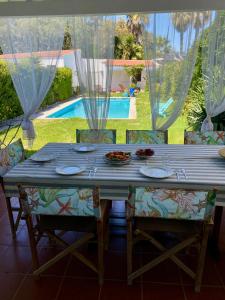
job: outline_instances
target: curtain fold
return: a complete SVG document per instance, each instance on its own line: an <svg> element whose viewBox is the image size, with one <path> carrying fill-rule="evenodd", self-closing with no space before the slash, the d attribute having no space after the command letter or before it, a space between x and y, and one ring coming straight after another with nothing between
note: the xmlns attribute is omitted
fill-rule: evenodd
<svg viewBox="0 0 225 300"><path fill-rule="evenodd" d="M199 46L200 34L205 23L205 19L201 17L198 13L192 12L178 12L176 13L154 13L149 15L147 23L143 17L144 35L144 41L146 68L148 77L149 91L151 110L152 126L154 130L167 130L175 121L180 114L187 96L191 82L196 60L197 52Z"/></svg>
<svg viewBox="0 0 225 300"><path fill-rule="evenodd" d="M111 16L86 16L78 17L69 18L72 30L72 43L73 41L76 68L84 109L88 124L90 129L104 129L107 123L110 101L110 97L112 77L114 52L115 24L115 17Z"/></svg>
<svg viewBox="0 0 225 300"><path fill-rule="evenodd" d="M56 69L63 43L65 22L64 18L52 17L33 17L31 18L8 18L1 20L0 27L0 44L3 51L4 57L8 65L14 86L24 113L24 118L22 123L22 127L24 135L24 139L28 140L30 146L35 138L35 132L31 117L40 106L48 92L55 76Z"/></svg>
<svg viewBox="0 0 225 300"><path fill-rule="evenodd" d="M207 42L203 44L202 53L203 60L202 61L202 65L204 84L205 100L205 104L207 115L206 119L203 121L201 129L203 131L213 131L214 127L211 118L216 116L225 111L225 45L225 11L221 11L214 14L210 21L210 25L204 36Z"/></svg>

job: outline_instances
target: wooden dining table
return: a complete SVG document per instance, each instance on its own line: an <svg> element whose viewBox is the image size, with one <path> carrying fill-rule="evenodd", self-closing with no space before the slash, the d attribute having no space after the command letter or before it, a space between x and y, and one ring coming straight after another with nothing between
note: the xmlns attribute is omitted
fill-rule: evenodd
<svg viewBox="0 0 225 300"><path fill-rule="evenodd" d="M138 186L149 186L157 188L180 188L190 190L202 190L206 191L216 189L217 193L217 214L221 219L222 208L225 204L225 159L220 156L217 152L224 146L210 145L149 145L107 144L97 144L95 151L86 153L75 151L78 144L64 143L47 143L38 153L53 154L57 157L49 162L42 163L38 163L29 159L19 164L4 175L4 184L7 195L13 195L17 184L40 186L58 186L62 187L83 186L91 186L96 185L100 187L101 197L114 200L119 200L123 201L127 199L129 185ZM174 174L168 178L161 179L146 177L140 173L140 168L145 165L152 166L164 166L174 169ZM122 151L131 152L133 158L129 164L120 166L115 166L108 163L105 158L105 154L111 151ZM87 169L80 174L68 176L56 174L56 166L73 166L75 165L83 166ZM140 148L150 148L154 149L155 155L146 160L138 159L135 154L136 150ZM94 157L95 162L94 164L95 172L90 172L90 166L91 157ZM181 170L185 172L185 177Z"/></svg>
<svg viewBox="0 0 225 300"><path fill-rule="evenodd" d="M180 188L197 190L201 189L206 190L216 189L219 193L225 193L225 160L217 152L224 146L204 145L145 145L109 144L97 144L94 152L78 152L75 150L78 144L60 143L48 143L36 153L47 154L54 154L56 159L43 163L39 163L31 160L30 158L19 164L6 173L4 177L4 183L7 192L15 188L15 184L38 185L56 185L65 186L82 185L86 186L93 185L98 185L102 191L102 195L116 200L121 199L125 200L127 193L127 189L129 185L142 186L151 185L152 187L169 188ZM181 175L179 180L175 174L167 179L157 179L144 176L140 173L139 168L147 164L150 166L167 166L177 171L184 169L187 177ZM111 151L122 151L131 152L133 157L132 161L128 165L116 166L108 164L105 158L105 154ZM57 166L63 166L66 165L70 166L77 165L87 167L84 172L76 175L68 176L58 175L55 170ZM155 154L147 160L138 159L135 155L136 150L140 148L149 148L154 150ZM96 159L95 166L97 169L95 175L89 176L90 165L89 160L90 156ZM224 200L218 199L217 205L225 205L225 197Z"/></svg>

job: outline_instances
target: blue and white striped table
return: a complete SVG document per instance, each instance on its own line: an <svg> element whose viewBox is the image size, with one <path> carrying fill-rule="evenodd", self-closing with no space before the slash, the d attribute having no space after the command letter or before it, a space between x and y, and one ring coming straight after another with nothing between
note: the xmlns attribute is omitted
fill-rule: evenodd
<svg viewBox="0 0 225 300"><path fill-rule="evenodd" d="M79 153L71 150L72 144L60 143L49 143L39 151L43 153L55 153L58 157L57 159L40 165L29 159L23 162L12 169L4 176L4 182L7 195L12 195L15 188L16 184L56 186L74 186L78 185L87 186L98 185L101 190L101 197L119 200L123 200L127 198L128 185L142 186L149 185L153 187L170 188L179 188L199 190L199 189L206 190L217 189L218 193L217 205L225 206L225 160L218 155L218 150L224 146L200 145L129 145L115 144L111 145L101 144L96 145L97 150L90 153ZM179 181L175 175L166 179L153 179L145 177L138 171L141 166L145 165L146 161L135 159L128 165L120 166L112 166L107 164L104 159L104 154L110 151L131 151L133 154L139 147L149 147L154 149L155 153L154 157L148 159L148 163L153 166L167 162L172 168L181 169L185 169L188 177L185 181L182 175ZM87 165L87 156L93 156L97 157L96 164L98 168L95 176L90 179L88 170L79 175L69 176L64 176L58 175L55 171L56 166L61 165Z"/></svg>

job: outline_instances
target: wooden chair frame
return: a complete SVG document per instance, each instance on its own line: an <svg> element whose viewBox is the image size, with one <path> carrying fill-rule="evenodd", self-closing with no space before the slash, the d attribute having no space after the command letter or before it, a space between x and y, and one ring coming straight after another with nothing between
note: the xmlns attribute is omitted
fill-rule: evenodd
<svg viewBox="0 0 225 300"><path fill-rule="evenodd" d="M127 266L128 284L131 285L133 280L167 259L171 259L180 268L195 281L195 291L198 292L200 291L204 266L209 231L212 225L212 222L204 221L193 221L151 218L143 218L135 217L133 218L127 218L128 229L127 238ZM133 247L136 242L142 239L147 240L163 253L145 265L134 271L132 264L132 257ZM188 237L170 249L167 249L158 241L154 237L148 233L150 231L165 231L187 233ZM200 251L199 251L197 267L195 272L182 262L176 255L180 251L196 243L200 243Z"/></svg>
<svg viewBox="0 0 225 300"><path fill-rule="evenodd" d="M96 219L97 225L98 258L98 265L96 266L88 259L85 256L78 252L78 248L92 240L96 237L96 232L87 232L79 239L70 245L61 238L63 232L68 231L68 229L61 231L57 236L54 231L60 228L54 228L54 230L47 228L43 228L40 223L39 217L37 215L37 223L35 227L33 223L32 215L25 213L24 217L27 225L32 258L33 271L33 275L37 278L46 270L58 261L64 257L69 254L76 258L96 273L98 274L99 284L102 285L104 278L104 250L106 250L108 245L108 217L109 211L111 207L111 201L101 199L101 217L98 219ZM49 239L61 245L67 247L54 257L49 260L45 263L40 266L38 256L37 245L44 233L48 235ZM26 194L19 185L21 199L21 203L26 199ZM74 227L70 230L74 230Z"/></svg>
<svg viewBox="0 0 225 300"><path fill-rule="evenodd" d="M12 197L6 195L5 190L3 179L4 178L0 177L0 184L3 192L5 196L6 203L7 209L10 225L10 227L13 239L17 238L16 237L16 235L20 222L23 218L23 212L19 195L19 192L18 193L15 197L18 198L18 202L19 206L17 207L12 206L11 199ZM26 159L25 154L24 152L22 160ZM18 213L16 217L14 217L14 212ZM11 130L11 127L8 128L7 133L10 128ZM9 142L12 142L12 138L11 141ZM9 146L9 145L10 144L6 145ZM22 145L22 142L21 143Z"/></svg>
<svg viewBox="0 0 225 300"><path fill-rule="evenodd" d="M20 222L23 218L23 211L21 205L20 199L18 196L19 207L16 207L12 206L11 199L11 197L9 197L5 196L6 205L9 219L10 227L13 239L17 238L16 237L16 235ZM0 186L4 195L5 195L5 191L4 187L3 180L4 179L0 178ZM14 218L14 212L17 212L17 214L16 218Z"/></svg>
<svg viewBox="0 0 225 300"><path fill-rule="evenodd" d="M167 144L168 144L168 130L164 131L160 130L135 130L136 131L141 131L139 132L144 131L158 131L164 133L164 143ZM129 132L132 131L134 130L132 130L126 130L126 144L129 144Z"/></svg>
<svg viewBox="0 0 225 300"><path fill-rule="evenodd" d="M223 206L215 206L214 213L214 222L212 235L211 240L211 249L210 249L213 256L217 258L220 256L219 245L218 247L219 241L220 231L221 227L223 212ZM186 135L190 132L194 132L195 131L190 131L186 129L184 131L184 144L187 144L185 143L186 139ZM218 194L217 199L218 202L220 199ZM224 130L220 130L221 132ZM223 203L223 198L222 201Z"/></svg>

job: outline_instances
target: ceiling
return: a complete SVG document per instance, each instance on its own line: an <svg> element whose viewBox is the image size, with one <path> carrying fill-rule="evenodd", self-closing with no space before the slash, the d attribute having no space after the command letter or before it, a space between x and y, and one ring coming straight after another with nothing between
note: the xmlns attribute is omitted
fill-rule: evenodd
<svg viewBox="0 0 225 300"><path fill-rule="evenodd" d="M93 14L128 14L126 13L155 12L181 11L198 10L225 10L225 0L0 0L0 16L23 16L46 15L70 15Z"/></svg>

